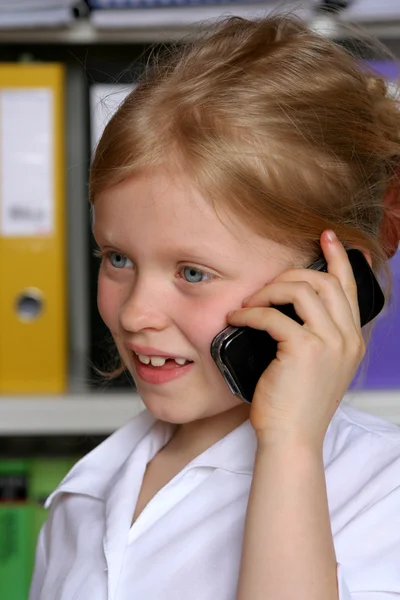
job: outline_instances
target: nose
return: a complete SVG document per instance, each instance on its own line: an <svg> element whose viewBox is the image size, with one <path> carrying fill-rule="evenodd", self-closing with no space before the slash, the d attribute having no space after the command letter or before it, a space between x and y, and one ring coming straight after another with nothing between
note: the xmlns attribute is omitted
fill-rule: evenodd
<svg viewBox="0 0 400 600"><path fill-rule="evenodd" d="M162 330L169 324L168 307L165 294L156 286L152 286L143 282L139 285L137 281L134 287L120 309L119 316L119 320L121 328L128 332L135 333L145 329L149 329Z"/></svg>

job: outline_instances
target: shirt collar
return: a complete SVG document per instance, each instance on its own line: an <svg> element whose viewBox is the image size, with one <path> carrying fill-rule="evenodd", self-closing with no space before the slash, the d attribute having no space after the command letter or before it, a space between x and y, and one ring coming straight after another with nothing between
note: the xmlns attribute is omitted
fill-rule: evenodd
<svg viewBox="0 0 400 600"><path fill-rule="evenodd" d="M110 483L121 469L141 440L147 435L155 437L155 448L162 448L172 436L176 425L156 420L146 408L138 415L110 436L103 442L79 461L69 472L59 485L46 500L45 507L48 508L55 497L62 493L71 493L82 494L101 499L105 498ZM256 435L248 419L242 424L190 462L185 468L199 467L203 466L223 469L234 472L251 475L253 470L256 448Z"/></svg>
<svg viewBox="0 0 400 600"><path fill-rule="evenodd" d="M102 443L78 462L70 471L60 484L46 500L45 507L48 508L55 497L62 493L73 493L86 495L104 500L111 483L121 470L141 440L148 435L153 437L153 446L155 453L165 445L173 435L175 425L155 419L149 411L146 409L110 436ZM249 418L239 426L190 462L184 469L199 467L210 467L252 476L257 448L257 438ZM324 445L324 462L326 466L332 451L332 435L328 436L335 420L335 416L329 426Z"/></svg>
<svg viewBox="0 0 400 600"><path fill-rule="evenodd" d="M131 454L135 447L147 434L156 421L149 411L145 410L111 435L107 439L77 462L58 486L46 500L45 507L48 508L56 495L63 493L74 493L88 495L100 499L104 497L109 483Z"/></svg>

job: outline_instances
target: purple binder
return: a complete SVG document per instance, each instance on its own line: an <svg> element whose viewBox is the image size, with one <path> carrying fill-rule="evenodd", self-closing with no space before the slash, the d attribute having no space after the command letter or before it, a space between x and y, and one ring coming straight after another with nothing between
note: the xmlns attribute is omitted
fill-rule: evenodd
<svg viewBox="0 0 400 600"><path fill-rule="evenodd" d="M368 347L366 356L350 388L357 389L400 389L400 251L390 260L393 276L393 284L391 296L381 314L375 319L373 332Z"/></svg>
<svg viewBox="0 0 400 600"><path fill-rule="evenodd" d="M381 314L375 319L373 333L367 351L366 356L352 384L351 389L400 389L400 249L390 261L393 277L392 294ZM373 61L367 61L374 70L393 81L399 81L399 66L396 62Z"/></svg>

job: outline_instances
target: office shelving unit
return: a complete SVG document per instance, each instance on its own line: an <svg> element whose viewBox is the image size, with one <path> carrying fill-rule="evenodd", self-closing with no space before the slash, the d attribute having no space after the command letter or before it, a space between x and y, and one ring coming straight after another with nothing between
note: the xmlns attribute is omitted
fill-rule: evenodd
<svg viewBox="0 0 400 600"><path fill-rule="evenodd" d="M31 397L0 396L0 436L37 436L109 434L143 409L143 403L134 391L92 391L83 382L87 381L86 369L88 344L87 329L89 318L85 299L88 293L88 265L85 256L88 245L86 222L87 216L87 163L90 152L87 132L89 128L86 100L87 82L86 65L92 59L98 66L106 55L110 65L114 59L117 69L122 66L125 54L125 66L132 63L150 44L175 42L197 34L200 22L214 16L212 7L198 8L179 8L180 16L165 22L166 9L154 10L153 21L149 20L150 10L146 12L146 17L128 26L115 22L112 27L97 26L87 18L76 20L71 26L57 29L43 28L13 30L0 28L0 60L67 60L66 114L67 124L67 185L69 234L68 255L69 280L74 284L69 286L70 334L70 391L63 396ZM400 389L391 391L375 390L348 393L344 399L354 406L375 414L400 425ZM398 20L367 21L362 25L368 33L381 39L395 55L400 56L400 14ZM248 7L234 5L220 7L220 13L248 14Z"/></svg>
<svg viewBox="0 0 400 600"><path fill-rule="evenodd" d="M119 393L111 392L107 394L88 393L73 394L62 397L5 397L0 399L0 436L50 436L99 435L111 433L145 408L138 394L125 392ZM343 399L354 407L359 408L393 422L400 426L400 391L376 391L354 392L348 393Z"/></svg>
<svg viewBox="0 0 400 600"><path fill-rule="evenodd" d="M63 396L33 397L4 397L0 399L0 436L6 436L88 435L105 434L110 433L139 413L144 407L140 397L134 393L115 393L111 392L106 394L92 394L80 393Z"/></svg>
<svg viewBox="0 0 400 600"><path fill-rule="evenodd" d="M15 43L66 44L70 45L83 44L121 44L165 42L181 40L198 32L202 23L223 15L232 14L248 18L264 15L268 12L285 8L285 0L245 0L241 2L236 0L230 3L164 6L157 7L114 10L94 10L90 16L81 17L62 27L26 27L18 29L7 27L2 28L0 23L0 43ZM378 3L374 0L352 0L347 9L340 12L340 21L345 27L347 23L360 26L369 34L381 39L400 39L400 9L397 5L397 0L382 0ZM311 26L322 27L326 18L316 12L316 7L322 0L287 0L287 7L309 22Z"/></svg>
<svg viewBox="0 0 400 600"><path fill-rule="evenodd" d="M166 26L164 23L165 15L160 9L155 11L157 17L152 24L149 15L144 15L141 20L128 26L120 24L111 28L97 27L87 19L78 19L69 27L51 29L47 28L17 29L0 29L0 44L17 43L80 45L149 43L178 41L196 34L200 29L200 23L214 16L213 12L208 8L194 10L181 8L179 10L183 15L176 24L169 16ZM363 29L369 34L382 40L393 40L400 39L400 16L398 20L361 23ZM240 7L235 10L235 14L246 16L249 12L245 10L241 11ZM228 14L228 7L221 8L221 14ZM171 9L164 9L164 11L171 11Z"/></svg>

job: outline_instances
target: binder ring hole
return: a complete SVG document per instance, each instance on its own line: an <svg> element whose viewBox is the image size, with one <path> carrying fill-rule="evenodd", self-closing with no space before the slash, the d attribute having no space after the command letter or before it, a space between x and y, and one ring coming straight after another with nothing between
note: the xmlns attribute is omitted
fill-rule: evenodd
<svg viewBox="0 0 400 600"><path fill-rule="evenodd" d="M43 311L43 301L42 296L39 291L30 290L20 295L17 301L16 306L17 313L20 319L24 321L32 321L36 319L40 316Z"/></svg>

